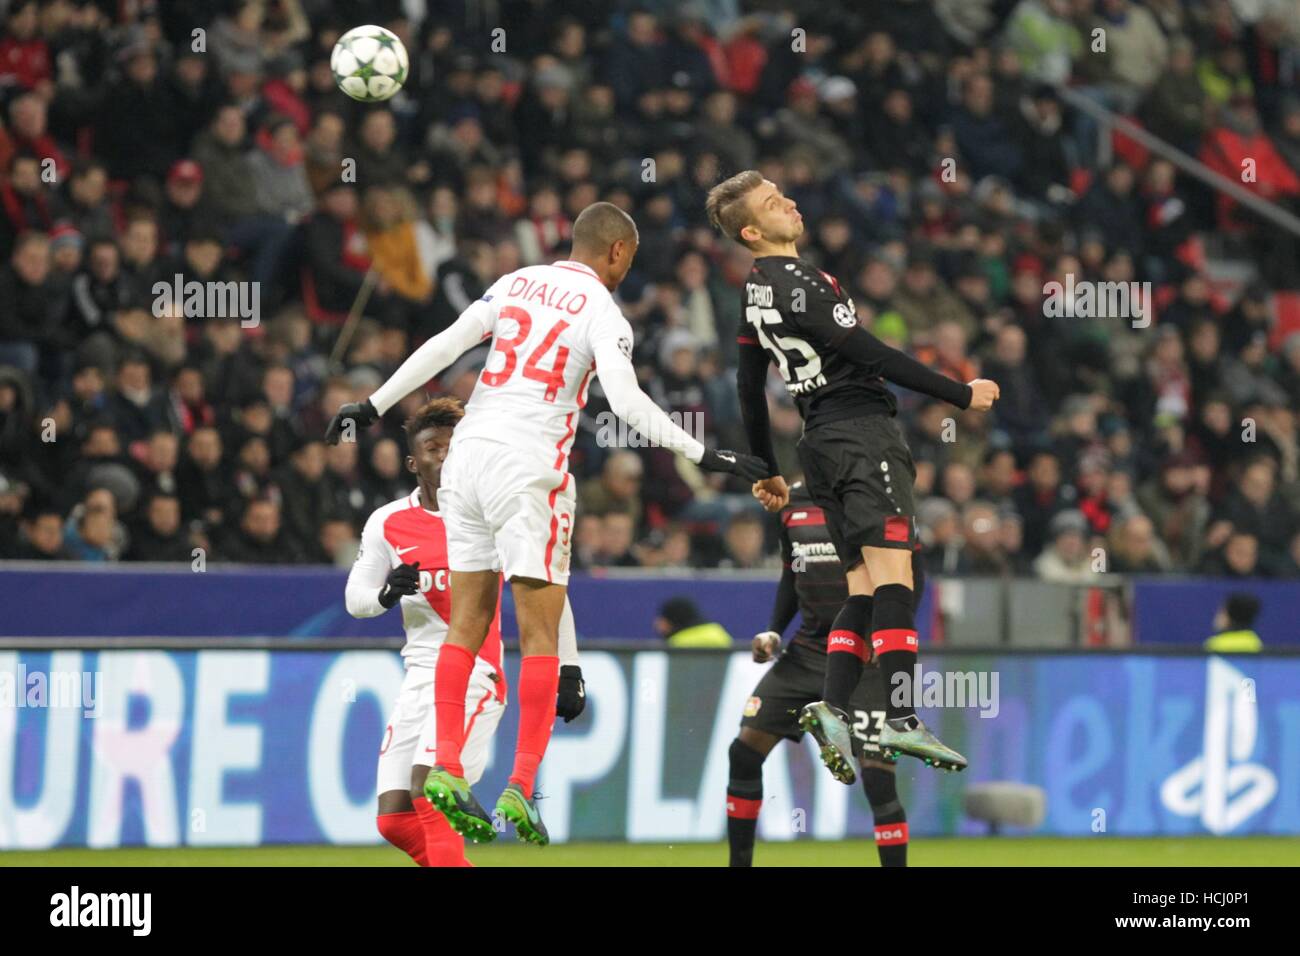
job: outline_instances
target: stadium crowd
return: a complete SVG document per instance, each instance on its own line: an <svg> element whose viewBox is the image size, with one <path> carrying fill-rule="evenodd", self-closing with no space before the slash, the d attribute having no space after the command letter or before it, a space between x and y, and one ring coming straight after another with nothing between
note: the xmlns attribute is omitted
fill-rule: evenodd
<svg viewBox="0 0 1300 956"><path fill-rule="evenodd" d="M173 561L266 562L350 562L367 513L409 490L400 424L417 395L356 442L325 447L323 427L341 403L367 396L420 341L439 331L504 271L563 256L575 213L599 198L628 209L640 226L640 252L619 297L637 333L635 359L648 393L710 443L744 448L734 384L739 297L749 258L706 227L703 195L721 177L756 166L797 200L808 224L803 253L851 289L862 324L954 378L993 377L1003 394L992 415L968 414L904 393L899 409L913 448L926 561L933 572L1085 581L1104 571L1286 577L1300 575L1300 331L1284 332L1300 272L1294 238L1063 103L1060 85L1125 115L1234 180L1250 159L1249 190L1287 210L1300 206L1300 21L1292 1L1238 7L1227 0L929 0L626 2L419 0L9 1L0 36L0 558ZM576 567L772 567L775 530L747 496L654 448L618 447L596 383L571 458L580 493L574 553ZM385 105L355 104L335 89L328 54L341 31L368 21L390 27L407 43L413 66L405 89ZM1151 282L1140 303L1152 322L1054 315L1044 302L1045 283ZM778 452L792 477L801 420L774 375L769 393ZM243 310L174 300L175 282L244 282ZM429 388L467 397L486 358L484 349L464 357ZM344 318L360 292L368 304L339 362L330 361ZM1255 267L1241 283L1215 279L1210 254Z"/></svg>

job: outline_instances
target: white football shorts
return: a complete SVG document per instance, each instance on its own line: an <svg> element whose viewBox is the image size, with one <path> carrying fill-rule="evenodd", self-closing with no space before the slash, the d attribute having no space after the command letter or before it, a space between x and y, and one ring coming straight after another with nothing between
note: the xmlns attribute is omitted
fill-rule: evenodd
<svg viewBox="0 0 1300 956"><path fill-rule="evenodd" d="M575 482L567 470L567 460L557 453L544 457L530 449L521 449L484 439L472 438L453 443L443 467L437 501L446 529L449 568L454 571L501 571L507 580L523 577L559 584L568 584L573 520L575 508Z"/></svg>
<svg viewBox="0 0 1300 956"><path fill-rule="evenodd" d="M434 690L435 666L408 666L395 706L388 720L379 754L377 777L379 793L395 790L410 791L413 765L433 766L436 762L436 717ZM471 675L466 697L466 735L462 753L462 762L467 782L472 785L480 779L488 763L493 735L505 708L496 696L496 683L489 678L487 669L476 666Z"/></svg>

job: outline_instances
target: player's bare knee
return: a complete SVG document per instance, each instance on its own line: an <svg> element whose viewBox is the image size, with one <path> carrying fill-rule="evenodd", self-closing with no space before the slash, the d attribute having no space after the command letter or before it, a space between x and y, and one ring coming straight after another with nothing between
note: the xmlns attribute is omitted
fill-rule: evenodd
<svg viewBox="0 0 1300 956"><path fill-rule="evenodd" d="M900 584L910 589L913 585L912 564L912 551L902 549L871 547L864 547L862 551L864 559L864 565L875 588L892 584Z"/></svg>
<svg viewBox="0 0 1300 956"><path fill-rule="evenodd" d="M849 595L863 595L870 596L874 591L874 583L865 562L854 565L851 569L846 571L846 579Z"/></svg>
<svg viewBox="0 0 1300 956"><path fill-rule="evenodd" d="M413 767L412 771L409 794L412 802L424 798L424 783L431 769L429 766L424 766L418 765Z"/></svg>
<svg viewBox="0 0 1300 956"><path fill-rule="evenodd" d="M409 812L413 810L410 795L400 790L391 790L379 794L377 812L379 816L397 813Z"/></svg>
<svg viewBox="0 0 1300 956"><path fill-rule="evenodd" d="M750 727L742 727L736 739L740 743L757 753L764 760L780 740L778 736Z"/></svg>

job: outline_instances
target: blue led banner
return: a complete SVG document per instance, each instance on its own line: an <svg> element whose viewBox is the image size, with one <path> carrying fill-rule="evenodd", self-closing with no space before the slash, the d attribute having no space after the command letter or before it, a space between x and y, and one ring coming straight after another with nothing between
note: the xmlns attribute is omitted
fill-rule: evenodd
<svg viewBox="0 0 1300 956"><path fill-rule="evenodd" d="M375 758L403 671L397 654L382 650L22 651L0 651L0 847L375 843ZM1206 833L1300 833L1300 658L1051 655L923 654L922 713L939 734L970 757L971 770L944 776L907 759L900 764L900 788L914 836L982 832L961 814L961 791L974 781L1011 780L1037 784L1048 794L1043 833L1088 836ZM677 841L723 839L726 754L746 699L764 668L741 654L588 651L583 658L591 705L574 725L558 725L539 780L546 820L554 839ZM839 785L822 769L807 743L777 747L767 762L760 833L766 840L871 836L871 818L859 788ZM504 784L513 751L517 710L511 705L502 721L480 796L490 802Z"/></svg>

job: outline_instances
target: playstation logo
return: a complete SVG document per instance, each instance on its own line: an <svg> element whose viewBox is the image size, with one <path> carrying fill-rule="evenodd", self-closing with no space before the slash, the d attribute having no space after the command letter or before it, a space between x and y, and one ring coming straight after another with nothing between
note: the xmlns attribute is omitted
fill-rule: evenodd
<svg viewBox="0 0 1300 956"><path fill-rule="evenodd" d="M1266 766L1248 762L1255 748L1258 725L1258 710L1251 682L1238 670L1219 657L1211 657L1207 665L1204 734L1202 754L1170 775L1161 786L1160 797L1166 809L1181 816L1198 817L1206 829L1215 834L1230 833L1267 805L1277 793L1277 778Z"/></svg>

